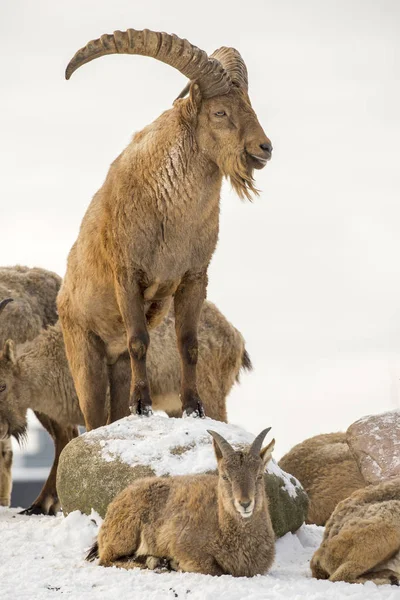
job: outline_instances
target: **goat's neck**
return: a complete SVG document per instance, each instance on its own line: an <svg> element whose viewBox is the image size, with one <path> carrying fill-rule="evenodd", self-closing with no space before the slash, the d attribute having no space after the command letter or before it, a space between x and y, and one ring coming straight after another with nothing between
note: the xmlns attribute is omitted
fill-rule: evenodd
<svg viewBox="0 0 400 600"><path fill-rule="evenodd" d="M218 516L219 526L223 535L226 532L230 537L234 530L239 537L242 534L248 536L249 531L259 528L260 518L263 522L265 519L265 513L268 509L268 507L265 495L263 495L261 506L259 505L254 513L248 519L244 519L238 514L234 514L226 508L224 501L220 493L218 493Z"/></svg>
<svg viewBox="0 0 400 600"><path fill-rule="evenodd" d="M43 408L42 401L45 396L46 388L48 384L46 381L46 371L38 364L36 359L37 353L35 346L35 340L26 344L17 360L18 362L18 396L21 409L29 409L36 410L40 412Z"/></svg>
<svg viewBox="0 0 400 600"><path fill-rule="evenodd" d="M134 136L132 143L125 152L122 161L124 169L129 165L128 169L133 175L137 168L141 171L149 185L157 192L157 196L164 200L164 207L160 201L160 208L168 211L178 205L188 205L192 202L208 202L210 198L219 197L219 193L222 183L222 174L218 166L203 152L198 147L193 128L189 126L173 110L166 112L150 125Z"/></svg>

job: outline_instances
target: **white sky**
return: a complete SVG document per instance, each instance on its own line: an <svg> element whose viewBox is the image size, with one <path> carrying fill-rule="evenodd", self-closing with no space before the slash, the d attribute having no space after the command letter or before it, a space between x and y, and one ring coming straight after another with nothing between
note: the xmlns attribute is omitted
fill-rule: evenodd
<svg viewBox="0 0 400 600"><path fill-rule="evenodd" d="M253 0L247 3L231 0L192 2L180 0L135 2L131 0L71 0L67 2L16 0L0 3L1 84L0 103L1 224L0 251L2 265L22 264L42 266L64 274L66 257L89 201L104 179L109 165L130 140L131 135L168 108L185 83L182 74L152 59L128 56L105 57L82 68L66 83L63 69L78 48L103 33L130 27L172 31L210 52L223 44L238 47L248 65L252 103L274 147L273 161L255 177L262 194L254 204L240 202L226 185L223 191L220 240L210 271L209 297L242 332L256 368L232 394L228 404L230 419L254 432L271 424L277 439L277 456L308 435L342 429L364 414L400 406L400 328L399 233L400 165L400 4L395 0L301 0Z"/></svg>

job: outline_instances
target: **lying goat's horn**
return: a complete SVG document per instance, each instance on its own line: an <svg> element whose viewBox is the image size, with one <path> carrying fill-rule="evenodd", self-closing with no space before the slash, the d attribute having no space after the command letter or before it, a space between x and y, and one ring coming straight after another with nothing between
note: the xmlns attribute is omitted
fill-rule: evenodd
<svg viewBox="0 0 400 600"><path fill-rule="evenodd" d="M217 444L221 451L224 457L225 457L235 452L231 445L218 433L212 430L208 430L208 433L212 436L214 440Z"/></svg>
<svg viewBox="0 0 400 600"><path fill-rule="evenodd" d="M249 452L255 456L256 457L258 457L261 450L262 444L267 434L271 429L271 427L264 429L255 439L252 444L249 450Z"/></svg>
<svg viewBox="0 0 400 600"><path fill-rule="evenodd" d="M202 94L205 98L224 94L228 92L232 84L231 78L219 60L210 57L202 50L191 44L185 39L162 32L154 32L146 29L140 31L129 28L126 32L116 31L112 34L104 34L98 39L91 41L77 52L68 65L65 73L66 79L69 79L74 71L84 64L102 56L112 54L134 54L152 57L174 67L191 80L196 80L200 87Z"/></svg>

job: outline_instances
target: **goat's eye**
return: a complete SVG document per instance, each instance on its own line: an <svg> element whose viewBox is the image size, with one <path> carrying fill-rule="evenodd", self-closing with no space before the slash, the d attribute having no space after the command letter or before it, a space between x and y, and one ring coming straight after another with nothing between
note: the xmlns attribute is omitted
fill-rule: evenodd
<svg viewBox="0 0 400 600"><path fill-rule="evenodd" d="M226 112L224 111L218 111L213 114L216 114L214 115L218 117L222 117L226 116Z"/></svg>
<svg viewBox="0 0 400 600"><path fill-rule="evenodd" d="M222 475L222 479L225 481L229 481L229 477L226 475Z"/></svg>
<svg viewBox="0 0 400 600"><path fill-rule="evenodd" d="M5 385L7 384L0 384L0 393L5 391L7 386Z"/></svg>
<svg viewBox="0 0 400 600"><path fill-rule="evenodd" d="M259 474L257 478L257 480L262 480L263 478L263 474Z"/></svg>

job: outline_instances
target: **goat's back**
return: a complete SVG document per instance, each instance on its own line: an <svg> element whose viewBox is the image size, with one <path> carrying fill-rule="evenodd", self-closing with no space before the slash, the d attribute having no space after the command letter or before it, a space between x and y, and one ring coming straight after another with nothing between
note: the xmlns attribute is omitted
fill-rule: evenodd
<svg viewBox="0 0 400 600"><path fill-rule="evenodd" d="M8 339L12 339L17 343L22 343L35 337L40 333L41 329L55 324L57 320L56 298L61 284L61 278L55 273L39 268L30 268L18 265L14 267L0 267L0 299L10 297L15 300L5 308L0 320L0 346Z"/></svg>
<svg viewBox="0 0 400 600"><path fill-rule="evenodd" d="M365 482L359 470L357 463L349 449L346 439L346 434L341 432L326 434L321 434L308 439L293 447L279 462L279 466L287 472L293 475L301 482L309 497L309 505L307 522L319 525L324 525L339 502L351 495L354 491L365 487Z"/></svg>

